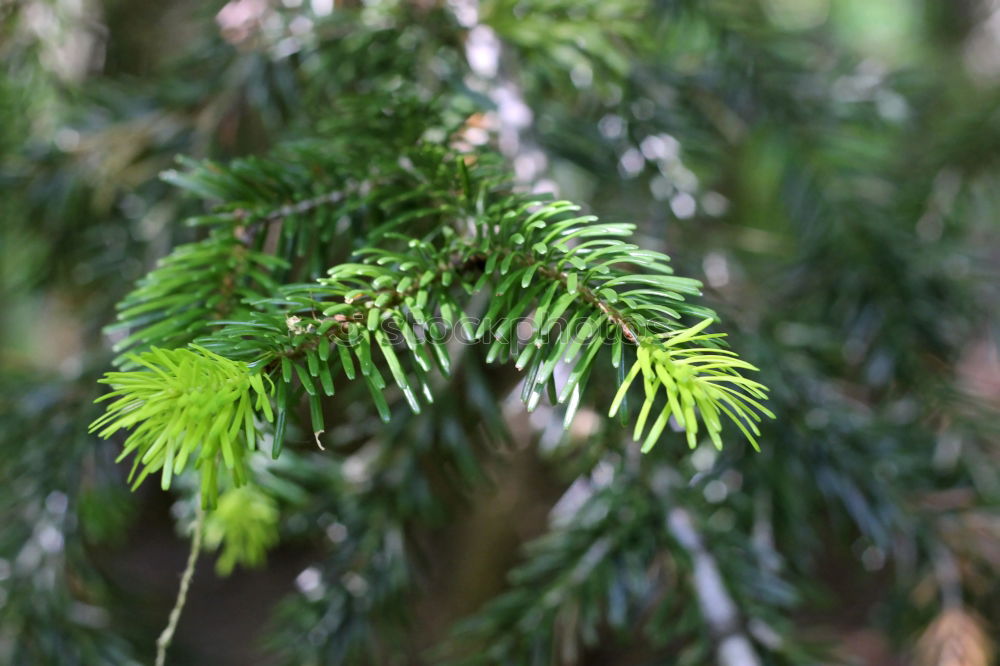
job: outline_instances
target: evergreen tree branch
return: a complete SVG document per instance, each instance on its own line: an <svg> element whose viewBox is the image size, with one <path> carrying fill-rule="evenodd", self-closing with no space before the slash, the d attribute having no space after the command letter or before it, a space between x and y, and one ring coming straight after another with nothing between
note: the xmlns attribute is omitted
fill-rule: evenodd
<svg viewBox="0 0 1000 666"><path fill-rule="evenodd" d="M448 666L484 666L498 664L545 666L554 662L569 664L583 663L586 651L625 635L647 635L663 644L674 638L672 628L684 622L649 617L661 603L674 574L674 564L664 549L663 531L655 528L663 524L665 506L649 489L620 465L608 465L582 488L574 484L553 511L549 532L526 545L525 560L508 574L509 589L456 627L452 638L442 647ZM564 509L562 505L566 501L577 505Z"/></svg>
<svg viewBox="0 0 1000 666"><path fill-rule="evenodd" d="M137 288L119 304L119 322L107 330L122 329L132 331L114 346L116 351L147 348L154 345L172 348L182 346L205 332L212 322L236 314L236 308L241 300L258 300L278 286L269 273L285 264L283 260L249 249L230 232L214 232L206 241L180 246L140 282ZM116 361L119 366L129 368L128 357L122 354Z"/></svg>
<svg viewBox="0 0 1000 666"><path fill-rule="evenodd" d="M144 370L108 373L99 381L113 386L113 391L99 398L97 402L111 400L104 414L91 424L90 431L106 439L122 429L133 429L125 442L119 461L134 451L135 457L129 479L135 489L149 474L162 470L161 487L168 490L173 475L186 471L189 459L201 470L202 502L206 508L214 506L217 495L217 471L220 463L229 471L235 486L243 485L248 479L248 456L256 447L256 419L259 415L269 421L273 420L269 399L271 379L249 370L246 364L219 356L201 347L194 346L189 349L163 350L155 347L143 354L130 356L132 362Z"/></svg>
<svg viewBox="0 0 1000 666"><path fill-rule="evenodd" d="M327 141L305 141L282 146L272 156L237 159L227 165L181 159L182 169L165 170L161 179L211 203L212 212L187 219L188 226L209 229L208 238L180 247L159 263L119 305L119 321L107 331L127 330L126 336L115 344L116 351L141 350L150 346L177 347L209 332L214 320L245 317L256 302L272 297L280 282L293 280L297 272L317 277L330 260L343 258L344 237L380 224L377 215L370 217L367 211L406 202L410 197L435 195L431 183L413 183L414 172L400 166L414 150L410 132L400 133L398 113L406 112L405 122L434 115L425 104L401 97L390 108L372 114L371 107L356 100L344 100L338 109L352 128ZM257 233L258 227L280 224L280 232L272 239ZM119 366L130 367L124 355L115 360ZM390 126L398 142L385 140ZM388 177L378 176L388 163ZM344 229L340 225L345 219L352 222Z"/></svg>
<svg viewBox="0 0 1000 666"><path fill-rule="evenodd" d="M741 629L739 615L735 604L725 585L714 557L708 551L695 527L690 513L682 506L676 506L669 511L667 522L670 532L692 560L693 569L692 582L703 618L716 644L717 666L758 666L762 663L754 650L751 641Z"/></svg>
<svg viewBox="0 0 1000 666"><path fill-rule="evenodd" d="M251 231L258 226L265 226L285 221L289 217L311 212L321 207L339 203L345 199L344 190L338 189L318 196L283 205L274 210L264 213L244 208L238 208L232 211L231 217L239 223L238 231L246 243L252 242L253 238Z"/></svg>
<svg viewBox="0 0 1000 666"><path fill-rule="evenodd" d="M707 663L710 646L716 647L719 666L750 666L761 663L741 625L734 594L725 587L719 568L728 563L731 574L737 562L717 562L692 524L691 510L679 502L687 500L670 470L646 457L625 461L616 455L602 461L590 474L577 478L552 510L549 532L525 546L524 561L508 573L508 589L460 624L442 650L450 666L517 664L544 666L554 661L567 664L590 663L591 653L618 655L619 639L644 655L662 654L672 663ZM759 622L781 610L782 603L758 603L753 608ZM682 581L690 580L700 604L688 604L677 593ZM780 655L787 645L770 646ZM798 663L794 651L789 651L790 663ZM741 580L743 586L762 585Z"/></svg>
<svg viewBox="0 0 1000 666"><path fill-rule="evenodd" d="M189 361L242 359L245 378L236 380L233 366L222 371L243 387L237 397L250 410L237 426L215 430L232 438L242 430L252 451L253 409L259 409L264 389L253 385L264 375L276 383L276 423L271 454L276 458L282 449L292 397L298 389L307 395L314 434L325 431L321 396L333 396L335 373L355 379L354 360L382 420L390 419L389 403L383 393L388 384L379 367L384 367L414 413L420 413L422 401L434 401L428 375L434 365L447 375L450 364L444 338L461 331L468 341L489 342L486 361L510 361L527 375L521 397L531 411L545 393L567 406L566 424L572 419L600 349L608 345L621 383L610 414L625 409L628 387L641 373L645 395L633 435L648 450L659 438L671 417L686 430L689 446L696 446L700 420L716 446L721 446L722 415L733 421L755 447L766 389L739 372L756 368L719 347L720 334L702 333L715 315L684 300L700 293L698 281L674 276L667 256L624 242L632 233L632 225L601 223L570 203L512 193L488 160L472 162L434 146L418 146L409 157L384 166L383 177L405 189L390 188L376 198L386 215L368 234L370 245L353 253L358 262L337 264L316 282L281 288L279 298L253 302L242 321L226 322ZM125 382L107 416L93 425L105 436L149 418L180 424L158 393L153 407L133 389L152 386L147 378L119 374L107 381ZM125 452L139 448L144 469L136 482L162 466L164 487L169 486L171 473L181 471L193 447L189 438L173 459L173 439L144 423L128 441ZM217 171L205 169L184 182L207 195L221 192ZM490 308L476 325L468 315L468 301L484 291L490 293ZM242 454L224 459L238 486L245 481ZM425 236L406 236L398 230L422 218L429 220ZM207 466L204 502L214 504L214 463ZM563 363L573 367L560 388L555 385L556 368ZM678 322L684 314L706 317L700 324L686 329ZM638 359L626 375L625 348L634 346ZM517 338L519 326L530 321L530 336L522 348ZM189 390L180 379L170 395L179 396ZM250 408L250 387L257 388L257 407ZM147 329L132 335L148 340L155 336ZM190 420L187 425L183 432L199 431ZM646 432L647 418L658 414ZM203 447L203 457L216 446Z"/></svg>

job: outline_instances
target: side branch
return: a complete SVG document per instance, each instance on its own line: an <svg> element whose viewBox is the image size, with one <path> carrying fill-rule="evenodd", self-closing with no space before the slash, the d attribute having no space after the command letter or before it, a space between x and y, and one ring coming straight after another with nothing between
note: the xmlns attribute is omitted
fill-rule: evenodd
<svg viewBox="0 0 1000 666"><path fill-rule="evenodd" d="M274 370L283 358L295 358L316 347L322 338L330 341L341 340L350 335L352 325L365 323L368 310L374 307L383 310L399 307L411 296L430 285L440 285L446 273L464 273L474 270L482 270L483 258L479 255L473 255L463 258L456 258L449 263L438 267L431 281L422 285L416 282L404 289L392 288L378 289L371 293L343 299L346 304L353 306L352 311L346 313L342 312L330 316L310 317L304 325L302 319L293 314L285 319L290 333L308 334L300 343L291 348L275 354L267 360L265 368L269 371Z"/></svg>
<svg viewBox="0 0 1000 666"><path fill-rule="evenodd" d="M253 240L254 235L251 230L259 226L264 226L279 222L290 216L306 213L322 206L342 202L346 196L343 190L335 190L325 194L293 203L284 205L260 217L256 217L252 211L243 208L239 208L231 212L233 219L241 222L246 219L237 229L237 238L245 244L250 244Z"/></svg>
<svg viewBox="0 0 1000 666"><path fill-rule="evenodd" d="M694 585L702 615L716 644L717 663L721 666L760 666L761 662L745 633L741 630L738 611L726 587L715 560L707 550L687 510L678 506L671 510L668 516L668 529L692 560L694 569L693 576Z"/></svg>
<svg viewBox="0 0 1000 666"><path fill-rule="evenodd" d="M608 303L603 300L591 289L585 285L581 284L576 288L584 301L600 310L609 320L613 324L622 331L623 336L630 342L634 344L638 344L638 339L634 331L634 327L630 324L624 315ZM568 278L566 273L544 266L539 268L539 272L546 277L558 281L568 288Z"/></svg>

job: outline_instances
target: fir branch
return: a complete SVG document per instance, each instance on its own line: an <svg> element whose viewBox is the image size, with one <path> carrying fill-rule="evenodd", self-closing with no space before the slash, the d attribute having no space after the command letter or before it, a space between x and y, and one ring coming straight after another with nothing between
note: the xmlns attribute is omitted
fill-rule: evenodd
<svg viewBox="0 0 1000 666"><path fill-rule="evenodd" d="M452 637L443 647L444 662L452 666L484 666L496 664L517 664L527 666L545 666L555 660L559 663L583 663L586 650L624 636L645 633L662 644L670 640L658 632L684 623L678 620L661 627L647 626L649 609L660 604L672 576L672 564L664 548L663 524L665 507L640 480L624 470L620 465L606 469L612 476L583 489L574 484L553 511L549 532L525 545L525 560L508 573L509 589L456 626ZM577 506L563 510L566 498Z"/></svg>
<svg viewBox="0 0 1000 666"><path fill-rule="evenodd" d="M333 396L335 368L354 379L353 354L381 419L388 420L391 412L382 391L388 386L374 359L376 347L392 379L414 412L434 397L427 375L435 363L446 375L451 361L441 340L414 332L437 316L447 336L460 328L471 342L492 336L487 361L511 361L527 373L522 398L532 410L547 390L567 406L566 424L571 421L599 350L611 342L613 367L620 369L620 389L610 409L613 416L622 406L629 386L641 372L646 396L633 433L638 440L662 387L666 401L645 437L644 451L654 445L672 416L686 431L689 446L696 445L700 418L713 442L721 446L721 414L733 421L755 447L759 413L771 415L763 405L765 387L738 374L756 368L717 346L720 335L700 332L712 319L686 330L673 321L684 314L708 312L684 302L685 295L699 293L697 281L674 276L667 257L621 241L632 233L631 225L598 223L593 216L573 216L579 208L568 202L546 202L498 189L491 168L467 167L463 160L447 163L424 161L425 174L412 162L398 164L398 172L426 183L417 192L438 201L449 190L459 193L459 201L434 208L417 207L416 212L444 218L461 216L465 207L475 214L472 237L438 226L424 238L406 237L395 230L413 217L413 209L401 209L371 232L383 244L356 251L361 263L341 263L316 283L287 287L267 312L252 312L248 322L233 322L202 342L217 354L246 360L246 377L260 370L276 382L276 427L271 454L277 458L283 445L290 399L296 384L308 395L313 433L325 431L321 395ZM492 303L477 327L471 326L464 301L488 289ZM514 323L533 312L531 338L522 349L514 341ZM146 423L130 438L126 451L141 445L154 449L155 430ZM558 363L575 363L564 385L557 392L553 377ZM627 376L623 373L625 344L636 348L638 359ZM384 326L396 327L407 351L401 357ZM240 484L243 467L228 456L226 462ZM134 415L116 422L117 427L136 425L141 419ZM159 405L156 418L173 418L171 409ZM414 199L413 190L389 200ZM171 468L164 467L164 485L168 487ZM185 458L170 461L180 471ZM629 265L643 270L637 273L625 270Z"/></svg>
<svg viewBox="0 0 1000 666"><path fill-rule="evenodd" d="M635 345L638 341L633 325L611 304L597 295L594 290L587 286L577 286L581 299L600 310L612 324L619 328L624 338ZM568 289L570 278L568 274L546 266L538 268L539 273L558 282Z"/></svg>
<svg viewBox="0 0 1000 666"><path fill-rule="evenodd" d="M703 617L715 642L718 666L758 666L762 663L754 650L751 641L741 629L738 611L726 587L714 558L705 547L702 538L695 528L690 513L684 508L676 505L668 514L667 525L670 532L691 559L693 567L692 582Z"/></svg>
<svg viewBox="0 0 1000 666"><path fill-rule="evenodd" d="M194 346L190 349L166 350L155 348L142 354L130 356L132 362L144 370L108 373L99 382L112 385L113 391L99 398L98 402L112 400L105 412L90 425L90 431L106 439L122 429L133 429L125 442L119 461L134 452L135 456L129 479L134 489L151 473L161 471L161 487L166 490L170 487L173 475L186 471L189 460L201 470L202 504L206 507L214 507L217 495L217 472L220 462L229 471L234 485L239 486L247 482L247 457L256 447L256 419L260 414L269 421L273 419L269 400L271 380L249 370L246 364L219 356L201 347Z"/></svg>
<svg viewBox="0 0 1000 666"><path fill-rule="evenodd" d="M258 300L278 287L270 273L286 265L283 260L248 248L230 233L217 231L204 241L180 246L141 281L135 290L119 303L118 322L106 331L127 330L129 334L115 344L115 351L140 350L154 345L173 348L182 346L205 332L212 321L235 315L238 302L245 300ZM126 353L116 358L116 364L125 368L131 367Z"/></svg>
<svg viewBox="0 0 1000 666"><path fill-rule="evenodd" d="M344 200L345 196L343 189L338 189L321 195L282 205L276 209L262 214L258 211L253 211L246 208L237 208L230 213L231 217L240 223L243 228L255 225L265 225L280 222L288 217L314 211L321 206L339 203Z"/></svg>
<svg viewBox="0 0 1000 666"><path fill-rule="evenodd" d="M712 441L721 446L721 415L733 421L755 447L766 388L739 374L755 367L718 348L721 335L700 333L715 315L685 299L700 294L699 282L674 275L667 256L627 243L633 225L602 223L570 203L511 192L506 175L484 156L455 155L441 146L421 143L393 161L377 165L379 187L369 192L339 190L278 207L263 204L267 194L285 197L301 188L317 168L330 170L326 177L346 183L339 166L315 153L304 151L302 164L250 159L222 168L206 163L169 179L204 196L231 198L206 222L220 226L208 247L192 250L203 264L206 249L223 253L235 243L244 266L252 261L263 269L245 271L272 295L261 299L224 270L223 292L207 298L204 289L186 302L183 292L191 288L184 261L173 261L169 275L153 273L124 312L134 320L149 309L170 316L170 303L189 308L184 317L168 316L167 322L137 331L124 342L153 344L164 333L176 341L204 326L205 307L243 299L243 315L226 321L194 351L201 364L217 353L219 373L203 368L205 375L241 384L242 424L219 428L231 439L243 428L251 451L254 412L261 409L262 384L253 408L248 398L251 383L265 376L276 385L272 457L280 456L296 391L305 392L315 439L326 429L322 398L335 395L334 378L340 373L365 385L383 422L392 415L384 392L392 382L415 414L435 397L428 375L435 366L446 375L451 365L442 337L461 331L469 342L489 342L486 362L511 362L526 374L521 397L532 411L546 392L566 407L565 423L572 421L601 348L609 346L621 386L610 413L624 409L628 387L641 372L646 395L633 432L647 451L659 438L671 416L686 430L689 446L696 445L700 419ZM323 228L300 232L283 222L276 257L240 245L232 235L234 220L287 220L337 201L349 209L367 206L377 221L367 232L367 246L354 251L353 262L337 264L315 282L276 288L266 271L292 262L303 238L330 233ZM105 437L122 427L139 426L126 442L126 452L139 449L135 465L145 465L135 483L162 467L164 488L193 450L192 438L158 432L156 424L200 432L188 406L170 407L165 400L181 398L188 389L185 379L164 377L172 392L156 397L124 394L95 425ZM220 449L237 486L245 481L245 463L227 443L209 438L198 464ZM471 323L468 303L480 293L490 293L490 306L476 326ZM141 372L107 379L149 391L158 385ZM206 465L204 502L215 502L214 461ZM518 321L531 321L530 339L521 347L516 338ZM701 316L705 321L687 330L679 321L686 315ZM572 365L562 387L556 387L556 367ZM635 348L638 359L626 377L626 348ZM665 402L646 434L645 423L655 404ZM245 365L225 367L227 357Z"/></svg>

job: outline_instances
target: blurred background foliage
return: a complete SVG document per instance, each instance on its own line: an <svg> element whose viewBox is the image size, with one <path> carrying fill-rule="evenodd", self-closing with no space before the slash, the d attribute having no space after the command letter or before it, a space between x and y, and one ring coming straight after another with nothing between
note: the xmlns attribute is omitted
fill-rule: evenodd
<svg viewBox="0 0 1000 666"><path fill-rule="evenodd" d="M324 455L306 443L255 469L261 489L227 501L233 543L210 524L206 544L219 552L215 575L202 561L172 659L185 664L753 664L988 665L1000 616L1000 357L998 353L1000 162L1000 6L991 0L499 0L233 1L0 0L0 337L0 663L81 664L148 662L184 560L183 532L193 511L189 492L128 491L112 444L85 435L111 347L101 328L113 319L114 305L171 247L199 236L179 222L200 207L157 177L179 154L224 159L263 152L289 139L330 137L349 130L330 112L342 97L407 90L461 112L469 144L494 143L527 186L561 192L608 219L637 221L644 245L670 253L681 274L700 278L740 353L760 367L778 418L766 426L759 455L742 446L685 448L682 435L640 459L625 430L586 409L563 435L559 410L544 408L529 416L507 398L517 378L485 365L472 350L449 390L463 398L379 428L366 410L343 409ZM720 626L701 602L705 562L718 570L738 621ZM728 661L723 647L733 632L750 638L758 661Z"/></svg>

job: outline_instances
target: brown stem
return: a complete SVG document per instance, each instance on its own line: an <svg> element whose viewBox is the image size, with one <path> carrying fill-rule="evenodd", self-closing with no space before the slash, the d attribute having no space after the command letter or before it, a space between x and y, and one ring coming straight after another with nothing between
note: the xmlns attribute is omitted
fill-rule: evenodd
<svg viewBox="0 0 1000 666"><path fill-rule="evenodd" d="M237 238L246 245L252 243L254 236L254 227L264 226L283 221L286 217L305 213L327 204L337 203L343 200L345 196L343 190L336 190L318 196L282 206L263 216L251 220L237 227L236 234ZM234 210L231 214L235 220L241 221L251 216L251 212L243 208Z"/></svg>
<svg viewBox="0 0 1000 666"><path fill-rule="evenodd" d="M628 321L619 311L601 299L587 286L580 284L577 289L584 301L596 307L604 313L612 323L621 329L624 337L635 345L638 339ZM539 272L549 278L557 280L565 285L568 281L565 273L546 267L540 267Z"/></svg>
<svg viewBox="0 0 1000 666"><path fill-rule="evenodd" d="M185 569L182 576L178 593L175 604L170 613L167 625L156 641L157 652L155 666L164 666L166 659L166 653L171 643L187 598L188 593L195 570L196 561L201 548L204 520L204 512L199 502L196 506L196 517L194 525L190 551Z"/></svg>

